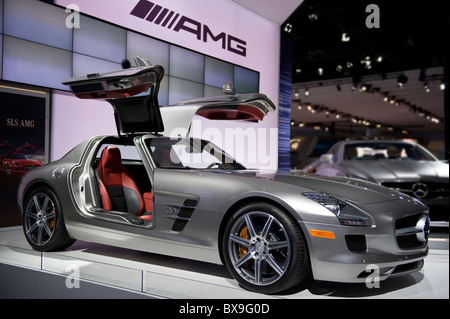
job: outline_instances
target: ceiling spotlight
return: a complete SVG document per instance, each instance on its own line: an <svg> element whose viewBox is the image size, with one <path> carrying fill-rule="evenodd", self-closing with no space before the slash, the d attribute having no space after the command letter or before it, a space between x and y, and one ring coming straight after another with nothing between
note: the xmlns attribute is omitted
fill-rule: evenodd
<svg viewBox="0 0 450 319"><path fill-rule="evenodd" d="M438 124L439 122L440 124L440 120L438 118L434 117L430 119L432 120L431 121Z"/></svg>
<svg viewBox="0 0 450 319"><path fill-rule="evenodd" d="M309 15L308 13L308 18L311 22L314 21L318 20L318 16L317 13L310 13Z"/></svg>
<svg viewBox="0 0 450 319"><path fill-rule="evenodd" d="M324 75L323 74L323 70L324 72L323 68L319 67L317 70L317 74L320 76Z"/></svg>
<svg viewBox="0 0 450 319"><path fill-rule="evenodd" d="M284 31L287 33L291 33L292 29L293 29L293 25L291 23L287 23L284 28Z"/></svg>
<svg viewBox="0 0 450 319"><path fill-rule="evenodd" d="M425 83L424 85L424 89L426 93L429 93L430 91L430 87L429 89L428 83Z"/></svg>
<svg viewBox="0 0 450 319"><path fill-rule="evenodd" d="M338 72L341 72L343 69L342 65L338 65L336 68L337 73Z"/></svg>
<svg viewBox="0 0 450 319"><path fill-rule="evenodd" d="M371 69L372 65L371 59L370 56L365 56L367 57L363 60L361 60L361 64L364 65L364 68L369 69Z"/></svg>
<svg viewBox="0 0 450 319"><path fill-rule="evenodd" d="M446 86L445 88L445 83L441 83L443 84L440 84L440 90L445 90Z"/></svg>
<svg viewBox="0 0 450 319"><path fill-rule="evenodd" d="M350 38L347 33L343 32L345 33L342 33L341 40L343 42L349 42L350 40Z"/></svg>
<svg viewBox="0 0 450 319"><path fill-rule="evenodd" d="M349 61L346 63L347 68L352 68L353 67L353 63Z"/></svg>
<svg viewBox="0 0 450 319"><path fill-rule="evenodd" d="M310 94L309 90L308 89L307 87L304 93L305 96L309 96Z"/></svg>
<svg viewBox="0 0 450 319"><path fill-rule="evenodd" d="M296 70L296 73L301 73L302 72L301 68L296 68L295 72Z"/></svg>
<svg viewBox="0 0 450 319"><path fill-rule="evenodd" d="M379 64L380 63L383 61L383 57L382 56L378 56L376 60Z"/></svg>

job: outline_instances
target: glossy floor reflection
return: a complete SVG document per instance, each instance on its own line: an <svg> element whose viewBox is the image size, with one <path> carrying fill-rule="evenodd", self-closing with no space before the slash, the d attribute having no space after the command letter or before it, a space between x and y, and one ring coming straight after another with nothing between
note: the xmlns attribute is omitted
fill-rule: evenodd
<svg viewBox="0 0 450 319"><path fill-rule="evenodd" d="M95 293L94 298L114 298L119 290L125 294L120 296L135 296L147 298L241 299L347 299L352 298L413 299L417 298L438 299L449 299L449 264L448 235L430 239L430 252L421 271L413 274L391 278L379 283L379 287L368 288L365 284L349 284L325 282L318 282L310 279L298 286L281 294L273 295L264 295L252 293L242 289L232 277L224 266L142 252L126 249L77 241L73 246L63 252L41 253L31 250L23 236L21 227L0 228L0 266L7 267L7 271L0 272L1 285L0 298L39 298L44 297L77 298L74 290L67 287L67 280L74 274L79 275L81 288ZM32 286L40 284L39 279L29 282L19 278L21 270L60 277L44 296L29 294L29 290L46 292L44 288ZM93 295L85 293L83 298L89 298ZM48 285L48 280L40 280Z"/></svg>

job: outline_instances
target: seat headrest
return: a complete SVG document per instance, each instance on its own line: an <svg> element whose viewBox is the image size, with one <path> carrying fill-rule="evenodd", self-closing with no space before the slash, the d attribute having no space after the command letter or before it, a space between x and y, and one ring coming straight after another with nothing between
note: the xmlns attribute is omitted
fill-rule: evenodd
<svg viewBox="0 0 450 319"><path fill-rule="evenodd" d="M113 146L109 146L103 150L99 165L104 171L108 171L109 173L114 172L120 172L124 169L123 168L121 160L121 155L120 151L117 147Z"/></svg>

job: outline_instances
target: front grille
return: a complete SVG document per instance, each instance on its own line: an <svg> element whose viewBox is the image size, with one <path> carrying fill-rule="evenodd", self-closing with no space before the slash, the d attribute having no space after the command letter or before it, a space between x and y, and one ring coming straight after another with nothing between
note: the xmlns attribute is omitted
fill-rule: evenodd
<svg viewBox="0 0 450 319"><path fill-rule="evenodd" d="M422 199L430 199L444 197L448 197L450 192L449 189L449 183L441 182L427 182L423 181L421 182L382 182L381 184L386 187L392 188L408 195ZM425 185L427 190L426 194L420 193L413 190L415 185L420 184L418 183Z"/></svg>
<svg viewBox="0 0 450 319"><path fill-rule="evenodd" d="M351 252L356 253L365 253L367 250L367 246L366 239L365 235L345 235L345 240L348 248Z"/></svg>
<svg viewBox="0 0 450 319"><path fill-rule="evenodd" d="M423 226L419 221L427 215L421 214L417 214L398 219L395 223L396 237L398 246L403 249L411 249L422 248L426 246L428 241L429 221L427 221L427 225Z"/></svg>

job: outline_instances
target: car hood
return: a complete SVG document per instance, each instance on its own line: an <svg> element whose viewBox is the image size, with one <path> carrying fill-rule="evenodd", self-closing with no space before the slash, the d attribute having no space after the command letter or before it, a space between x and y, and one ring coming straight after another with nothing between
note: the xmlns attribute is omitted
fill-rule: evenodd
<svg viewBox="0 0 450 319"><path fill-rule="evenodd" d="M373 183L355 179L325 176L301 172L295 172L297 173L278 171L278 172L246 171L233 171L209 170L208 172L227 175L233 178L251 178L254 189L262 189L269 192L276 193L281 193L284 191L292 192L294 186L296 189L293 191L299 193L315 191L324 193L338 197L354 203L367 204L396 200L405 195L386 187Z"/></svg>
<svg viewBox="0 0 450 319"><path fill-rule="evenodd" d="M352 176L376 182L393 181L407 181L448 179L449 177L448 164L437 161L424 161L402 160L391 160L363 161L352 160L342 162L341 166L345 168L348 173Z"/></svg>

